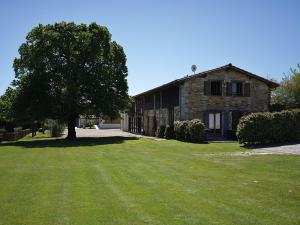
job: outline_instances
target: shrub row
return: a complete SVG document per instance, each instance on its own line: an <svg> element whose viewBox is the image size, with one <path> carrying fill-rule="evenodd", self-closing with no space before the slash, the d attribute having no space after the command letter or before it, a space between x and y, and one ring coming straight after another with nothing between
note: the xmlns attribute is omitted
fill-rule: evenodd
<svg viewBox="0 0 300 225"><path fill-rule="evenodd" d="M194 120L186 121L176 121L174 124L174 128L175 136L177 140L193 142L198 143L203 142L205 139L205 126L203 122L201 120L197 119L192 119Z"/></svg>
<svg viewBox="0 0 300 225"><path fill-rule="evenodd" d="M238 125L237 130L237 137L240 143L249 144L260 144L281 143L300 140L300 111L298 108L297 110L285 111L270 113L271 112L257 113L253 113L241 118Z"/></svg>

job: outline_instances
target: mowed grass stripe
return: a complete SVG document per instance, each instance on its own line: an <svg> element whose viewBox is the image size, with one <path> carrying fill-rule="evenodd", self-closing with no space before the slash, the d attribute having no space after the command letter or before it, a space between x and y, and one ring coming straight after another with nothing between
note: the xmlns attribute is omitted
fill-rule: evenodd
<svg viewBox="0 0 300 225"><path fill-rule="evenodd" d="M17 224L25 220L27 210L28 210L27 206L34 205L35 203L34 198L35 194L32 189L31 185L34 180L33 176L37 171L36 165L34 163L38 157L38 151L29 152L17 150L12 147L8 147L1 152L2 153L4 152L7 157L1 158L0 169L1 177L0 188L0 207L1 217L0 221L4 221L3 224Z"/></svg>
<svg viewBox="0 0 300 225"><path fill-rule="evenodd" d="M225 189L223 195L225 194L229 196L230 198L233 194L240 193L235 190L234 192L230 192L230 189L226 190ZM229 206L232 201L228 201L230 202L225 202L226 205L222 205L221 202L218 202L218 205L224 207L222 211L222 212L227 210L224 210L224 208L226 209L230 208ZM245 208L243 214L245 214L245 218L248 218L250 213L251 213L251 209L249 212L249 208ZM255 177L250 177L247 179L251 185L251 182L255 180ZM259 216L261 217L260 219L264 217L265 216L264 212L265 214L264 210L262 210ZM231 211L236 211L236 208L241 207L239 206L237 207L234 205L232 206L233 210ZM232 172L232 174L236 174L235 168L233 168L232 171L228 171L231 173ZM225 182L223 181L224 180L218 178L223 178L221 177L217 178L216 176L217 179L215 180L221 180L219 183ZM246 158L244 157L240 157L239 156L240 160L244 160ZM251 202L251 199L245 199L245 201ZM256 217L252 214L251 216L252 220ZM215 171L217 172L222 175L222 171ZM226 177L230 178L230 173L228 177L227 175ZM243 189L239 190L243 193ZM255 219L252 223L256 223ZM152 162L147 162L147 164L151 163ZM179 167L177 164L177 168ZM185 176L181 176L179 177L183 177ZM179 169L182 170L182 168ZM235 183L232 184L235 185ZM186 171L189 172L191 171ZM259 189L258 192L259 194ZM186 183L185 181L184 183ZM240 187L242 188L244 187ZM237 199L239 199L238 197ZM241 203L240 201L239 203ZM229 193L226 193L227 192Z"/></svg>
<svg viewBox="0 0 300 225"><path fill-rule="evenodd" d="M124 140L117 138L115 144L112 138L101 143L103 139L79 140L73 143L60 141L29 143L22 143L15 146L0 145L0 167L2 172L0 176L0 182L18 180L10 185L19 187L10 189L17 197L12 200L12 204L0 208L0 224L75 224L185 224L298 224L300 220L299 215L299 173L300 160L299 156L255 156L247 157L230 154L234 152L244 151L237 143L216 144L191 144L174 141L154 141L146 139L134 140ZM26 179L16 179L20 172L27 178L31 175L28 183ZM0 203L7 197L0 194ZM21 170L14 170L14 164L18 165ZM11 212L5 217L1 217L5 212ZM27 186L22 190L21 185Z"/></svg>
<svg viewBox="0 0 300 225"><path fill-rule="evenodd" d="M203 213L201 220L204 221L205 211L208 208L211 208L208 210L219 210L215 203L210 207L209 206L210 202L206 196L206 202L202 202L205 200L205 196L202 194L199 199L195 199L194 205L187 207L183 204L187 199L196 197L189 191L190 187L188 187L182 183L176 182L175 183L176 179L169 179L171 175L162 173L163 172L159 170L159 166L163 164L162 162L158 162L154 160L142 161L139 158L138 160L134 158L133 159L130 165L131 170L126 170L120 169L116 170L115 177L124 178L123 182L132 181L133 178L138 181L143 181L133 184L142 184L137 189L136 187L132 188L133 192L136 190L142 190L146 188L145 193L149 192L153 192L164 195L162 199L168 197L168 201L172 202L169 207L162 208L158 207L158 204L153 204L157 206L154 209L159 213L163 213L163 215L171 215L172 219L174 219L174 215L178 215L187 209L189 210L185 213L192 213L190 208L195 209L193 213L195 215ZM200 209L196 207L202 205L198 203L204 203L205 207L203 207L199 210ZM177 212L165 212L165 210L175 210L178 209ZM115 161L118 159L111 157L109 161ZM151 161L156 163L155 165L151 165ZM127 160L129 157L127 153L126 158ZM155 212L151 214L155 217ZM131 190L126 189L127 193ZM130 187L128 183L127 185L128 189ZM142 167L138 167L138 165L142 165ZM185 218L193 218L191 216ZM199 224L199 220L195 222ZM157 200L159 203L159 199L154 199ZM161 186L164 185L164 188Z"/></svg>

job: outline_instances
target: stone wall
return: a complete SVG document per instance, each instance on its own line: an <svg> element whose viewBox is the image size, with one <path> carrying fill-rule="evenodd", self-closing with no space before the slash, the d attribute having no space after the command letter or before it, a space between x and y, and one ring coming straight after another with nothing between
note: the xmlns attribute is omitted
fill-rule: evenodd
<svg viewBox="0 0 300 225"><path fill-rule="evenodd" d="M174 107L174 121L180 120L180 108L181 107L178 106Z"/></svg>
<svg viewBox="0 0 300 225"><path fill-rule="evenodd" d="M234 110L249 111L268 111L268 107L270 98L270 91L268 86L264 83L256 79L248 77L248 76L242 73L231 70L225 71L218 72L211 72L208 76L204 77L199 77L188 79L181 87L181 119L184 120L184 119L203 118L203 112L208 111L230 111ZM233 80L246 82L250 84L250 97L229 96L225 96L226 87L225 83ZM204 95L204 80L219 80L226 81L222 84L223 86L223 96L208 96Z"/></svg>

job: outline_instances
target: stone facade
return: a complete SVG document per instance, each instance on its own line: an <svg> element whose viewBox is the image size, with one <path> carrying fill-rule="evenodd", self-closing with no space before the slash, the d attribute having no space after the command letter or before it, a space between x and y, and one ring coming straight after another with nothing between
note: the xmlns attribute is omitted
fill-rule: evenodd
<svg viewBox="0 0 300 225"><path fill-rule="evenodd" d="M181 107L182 115L181 119L202 118L201 114L205 111L220 111L239 110L253 112L264 111L268 111L270 96L270 89L267 84L263 82L256 79L250 78L244 74L234 71L218 71L210 74L204 78L202 77L198 77L185 81L183 85L181 85ZM232 81L242 81L240 82L250 83L250 97L238 96L226 96L225 92L226 90L226 83ZM208 80L222 80L222 96L208 96L204 94L204 81Z"/></svg>
<svg viewBox="0 0 300 225"><path fill-rule="evenodd" d="M155 96L152 109L143 110L141 107L142 115L141 129L145 134L154 135L154 128L160 125L169 125L177 120L189 120L197 118L202 120L206 124L207 128L211 128L210 123L217 123L217 128L213 128L223 135L225 135L227 131L234 130L239 119L243 115L250 112L269 111L270 91L272 87L276 87L277 84L233 66L230 63L229 65L205 72L199 74L199 75L183 78L144 93L135 99L142 103L144 98L152 99L152 96L160 95L160 100L159 104L155 104ZM218 95L214 95L205 93L207 89L206 83L218 83ZM231 95L232 85L239 84L240 94ZM165 97L162 93L166 93ZM162 106L167 105L167 107Z"/></svg>

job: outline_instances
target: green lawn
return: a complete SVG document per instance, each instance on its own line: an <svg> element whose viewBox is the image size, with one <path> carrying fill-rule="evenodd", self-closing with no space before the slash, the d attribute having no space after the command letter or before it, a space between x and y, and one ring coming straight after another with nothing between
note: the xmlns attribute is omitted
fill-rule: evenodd
<svg viewBox="0 0 300 225"><path fill-rule="evenodd" d="M102 224L107 225L162 224L206 224L300 224L300 156L285 155L245 156L229 153L246 151L236 143L191 144L174 141L155 141L146 139L124 138L81 139L75 142L38 138L34 141L28 138L18 142L0 144L0 225L57 225L61 224L80 225Z"/></svg>

